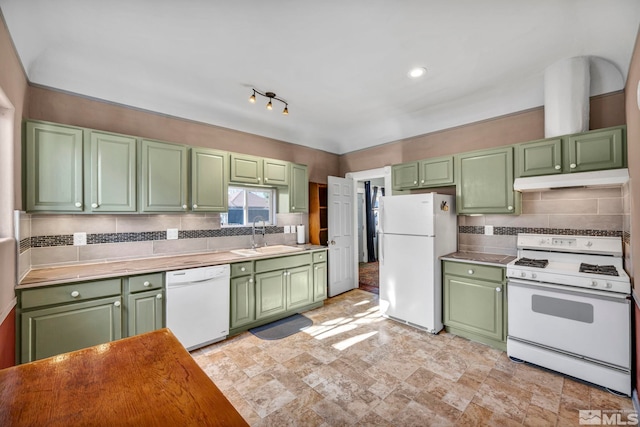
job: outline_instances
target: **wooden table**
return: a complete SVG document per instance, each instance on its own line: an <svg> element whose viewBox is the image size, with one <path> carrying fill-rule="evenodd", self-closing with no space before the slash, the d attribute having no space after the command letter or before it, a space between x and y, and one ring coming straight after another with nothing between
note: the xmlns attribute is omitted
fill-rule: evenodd
<svg viewBox="0 0 640 427"><path fill-rule="evenodd" d="M244 426L248 425L222 393L168 329L156 331L0 370L0 426L94 426L98 425L173 426Z"/></svg>

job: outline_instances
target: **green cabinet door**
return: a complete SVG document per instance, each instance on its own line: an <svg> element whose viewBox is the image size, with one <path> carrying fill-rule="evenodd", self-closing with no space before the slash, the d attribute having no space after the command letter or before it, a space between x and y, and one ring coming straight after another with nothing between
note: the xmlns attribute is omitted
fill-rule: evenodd
<svg viewBox="0 0 640 427"><path fill-rule="evenodd" d="M286 306L287 310L295 309L310 304L314 301L314 291L311 266L307 265L298 267L287 269L286 273L287 285L286 283L287 291Z"/></svg>
<svg viewBox="0 0 640 427"><path fill-rule="evenodd" d="M198 212L226 212L228 209L228 171L227 167L228 155L226 152L195 147L191 149L191 210Z"/></svg>
<svg viewBox="0 0 640 427"><path fill-rule="evenodd" d="M552 138L541 140L528 142L515 145L516 154L516 176L523 177L545 175L558 174L563 172L563 138Z"/></svg>
<svg viewBox="0 0 640 427"><path fill-rule="evenodd" d="M230 328L232 329L252 323L256 320L256 305L254 281L252 276L234 277L230 282L230 300L231 304L230 315Z"/></svg>
<svg viewBox="0 0 640 427"><path fill-rule="evenodd" d="M264 159L263 162L264 184L267 185L273 185L284 186L289 185L289 162L271 159Z"/></svg>
<svg viewBox="0 0 640 427"><path fill-rule="evenodd" d="M150 140L141 140L141 165L140 169L141 193L140 212L183 212L187 210L188 150L186 146Z"/></svg>
<svg viewBox="0 0 640 427"><path fill-rule="evenodd" d="M256 313L256 320L279 314L286 311L286 298L287 294L286 285L287 281L286 270L277 270L273 271L261 273L255 275Z"/></svg>
<svg viewBox="0 0 640 427"><path fill-rule="evenodd" d="M238 183L263 184L262 180L263 174L263 159L258 157L232 153L230 155L230 181Z"/></svg>
<svg viewBox="0 0 640 427"><path fill-rule="evenodd" d="M325 300L327 297L327 277L328 271L326 262L314 264L313 276L314 298L314 302Z"/></svg>
<svg viewBox="0 0 640 427"><path fill-rule="evenodd" d="M128 336L131 336L160 329L164 327L164 297L162 289L129 294L127 303L128 317Z"/></svg>
<svg viewBox="0 0 640 427"><path fill-rule="evenodd" d="M94 131L88 131L86 155L90 158L86 161L87 166L85 172L85 189L88 193L85 198L88 202L87 211L98 213L111 212L136 212L137 191L136 160L137 143L136 138L127 136Z"/></svg>
<svg viewBox="0 0 640 427"><path fill-rule="evenodd" d="M23 312L21 314L21 362L24 363L112 341L122 337L121 313L121 296L112 297Z"/></svg>
<svg viewBox="0 0 640 427"><path fill-rule="evenodd" d="M291 164L291 174L289 188L290 213L304 212L308 212L308 179L307 166L299 164Z"/></svg>
<svg viewBox="0 0 640 427"><path fill-rule="evenodd" d="M83 129L40 122L28 121L25 128L25 139L26 161L25 165L26 187L26 210L30 212L47 211L82 212L84 207L83 190Z"/></svg>
<svg viewBox="0 0 640 427"><path fill-rule="evenodd" d="M453 156L442 157L423 160L419 161L419 167L420 187L429 187L450 185L454 185L454 161Z"/></svg>
<svg viewBox="0 0 640 427"><path fill-rule="evenodd" d="M626 163L625 159L626 147L624 136L625 127L617 127L588 132L569 136L567 140L568 162L566 169L569 172L581 172L606 169L620 168L625 167Z"/></svg>
<svg viewBox="0 0 640 427"><path fill-rule="evenodd" d="M514 174L513 167L513 147L505 147L498 149L478 151L457 155L455 164L456 176L456 205L458 214L480 214L519 213L519 193L515 194L513 187Z"/></svg>
<svg viewBox="0 0 640 427"><path fill-rule="evenodd" d="M498 341L504 341L503 302L503 285L499 283L445 275L444 280L444 299L443 322L446 326L455 328Z"/></svg>
<svg viewBox="0 0 640 427"><path fill-rule="evenodd" d="M410 163L406 163L394 165L392 167L392 184L393 190L402 190L416 188L419 186L419 166L418 162L412 162Z"/></svg>

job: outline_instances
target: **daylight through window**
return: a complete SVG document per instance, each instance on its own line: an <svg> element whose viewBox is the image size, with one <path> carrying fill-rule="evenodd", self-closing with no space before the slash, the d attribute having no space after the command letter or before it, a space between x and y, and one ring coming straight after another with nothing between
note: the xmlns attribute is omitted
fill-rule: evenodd
<svg viewBox="0 0 640 427"><path fill-rule="evenodd" d="M247 226L252 225L254 221L263 222L266 224L274 224L275 212L275 189L260 189L248 187L239 187L229 186L228 191L228 213L221 213L221 223L225 226Z"/></svg>

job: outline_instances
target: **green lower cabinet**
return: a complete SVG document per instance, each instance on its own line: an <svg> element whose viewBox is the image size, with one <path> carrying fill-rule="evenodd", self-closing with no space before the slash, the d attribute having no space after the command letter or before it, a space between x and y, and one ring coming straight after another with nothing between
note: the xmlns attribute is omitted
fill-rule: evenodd
<svg viewBox="0 0 640 427"><path fill-rule="evenodd" d="M311 266L308 265L289 269L286 272L286 293L287 291L286 306L287 310L295 309L313 303L314 299L314 295L313 284L311 274Z"/></svg>
<svg viewBox="0 0 640 427"><path fill-rule="evenodd" d="M33 310L21 313L21 362L24 363L116 340L122 337L121 311L122 307L121 296L105 298L53 307Z"/></svg>
<svg viewBox="0 0 640 427"><path fill-rule="evenodd" d="M287 307L286 300L286 270L277 270L274 271L256 274L255 278L256 284L256 319L258 320L279 314L285 312Z"/></svg>
<svg viewBox="0 0 640 427"><path fill-rule="evenodd" d="M321 301L327 299L327 277L328 271L326 262L322 262L320 263L314 264L313 276L314 296L314 301Z"/></svg>
<svg viewBox="0 0 640 427"><path fill-rule="evenodd" d="M458 335L493 346L502 350L506 349L506 305L504 275L504 269L500 267L478 266L473 264L445 262L443 269L443 321L446 331ZM499 281L493 280L500 277Z"/></svg>
<svg viewBox="0 0 640 427"><path fill-rule="evenodd" d="M154 290L150 291L135 293L128 295L127 307L128 313L128 336L131 336L156 330L162 328L164 324L164 296L162 290Z"/></svg>
<svg viewBox="0 0 640 427"><path fill-rule="evenodd" d="M230 314L230 327L231 329L250 324L256 320L256 313L255 292L254 279L250 276L232 278L230 282L231 289L230 292L230 301L231 305Z"/></svg>

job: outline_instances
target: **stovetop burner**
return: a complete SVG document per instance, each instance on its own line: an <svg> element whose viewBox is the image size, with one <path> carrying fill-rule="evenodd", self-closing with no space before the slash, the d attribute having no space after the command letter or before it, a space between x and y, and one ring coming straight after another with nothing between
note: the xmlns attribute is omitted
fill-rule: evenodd
<svg viewBox="0 0 640 427"><path fill-rule="evenodd" d="M544 259L521 258L514 262L515 265L533 267L540 268L544 268L548 265L548 260Z"/></svg>
<svg viewBox="0 0 640 427"><path fill-rule="evenodd" d="M580 264L579 272L584 273L600 274L604 275L615 276L619 276L619 274L616 267L612 265L603 265L603 266L584 263Z"/></svg>

